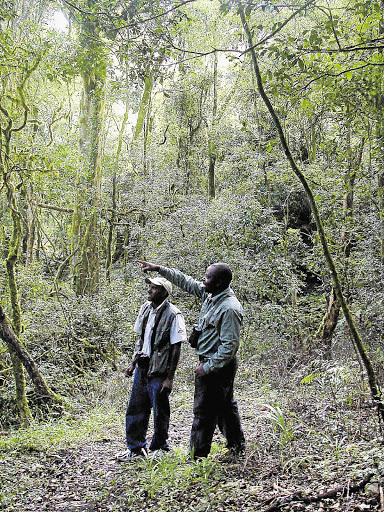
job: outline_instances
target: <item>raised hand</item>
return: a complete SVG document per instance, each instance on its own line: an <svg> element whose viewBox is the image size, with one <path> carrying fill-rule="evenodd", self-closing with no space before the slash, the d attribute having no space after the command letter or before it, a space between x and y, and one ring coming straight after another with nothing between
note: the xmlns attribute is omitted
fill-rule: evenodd
<svg viewBox="0 0 384 512"><path fill-rule="evenodd" d="M158 265L148 262L140 260L136 260L137 263L141 264L141 269L144 273L152 271L158 271L159 269L159 265Z"/></svg>

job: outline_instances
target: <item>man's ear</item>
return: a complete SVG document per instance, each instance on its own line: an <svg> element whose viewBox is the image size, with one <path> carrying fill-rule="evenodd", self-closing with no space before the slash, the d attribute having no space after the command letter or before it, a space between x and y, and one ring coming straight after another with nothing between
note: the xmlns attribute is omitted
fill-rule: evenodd
<svg viewBox="0 0 384 512"><path fill-rule="evenodd" d="M218 278L215 283L215 286L217 290L221 289L223 286L223 280L220 278Z"/></svg>

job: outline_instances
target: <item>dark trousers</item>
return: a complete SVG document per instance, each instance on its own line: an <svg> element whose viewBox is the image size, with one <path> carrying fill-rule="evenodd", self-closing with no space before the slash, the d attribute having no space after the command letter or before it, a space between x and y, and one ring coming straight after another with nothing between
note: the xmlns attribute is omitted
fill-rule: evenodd
<svg viewBox="0 0 384 512"><path fill-rule="evenodd" d="M202 376L195 376L194 416L191 433L190 444L191 453L195 457L206 457L210 452L213 435L217 424L227 440L227 447L237 452L244 450L245 446L245 440L238 411L237 403L233 395L233 390L234 380L237 368L237 360L233 360L223 368L218 371Z"/></svg>
<svg viewBox="0 0 384 512"><path fill-rule="evenodd" d="M167 442L170 416L169 396L169 392L165 390L161 392L162 385L164 381L164 377L147 377L147 370L137 367L135 371L133 383L130 397L126 412L126 439L128 448L134 452L146 447L147 443L146 437L151 411L153 409L154 432L149 449L154 450L160 449L168 451L169 449Z"/></svg>

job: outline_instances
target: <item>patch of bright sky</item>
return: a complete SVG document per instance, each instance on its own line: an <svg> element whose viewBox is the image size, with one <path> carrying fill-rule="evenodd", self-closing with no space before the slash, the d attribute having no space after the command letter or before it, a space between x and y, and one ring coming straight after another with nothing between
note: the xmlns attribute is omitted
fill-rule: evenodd
<svg viewBox="0 0 384 512"><path fill-rule="evenodd" d="M51 19L48 24L49 27L59 31L67 31L68 29L68 20L60 10L56 10L53 14Z"/></svg>

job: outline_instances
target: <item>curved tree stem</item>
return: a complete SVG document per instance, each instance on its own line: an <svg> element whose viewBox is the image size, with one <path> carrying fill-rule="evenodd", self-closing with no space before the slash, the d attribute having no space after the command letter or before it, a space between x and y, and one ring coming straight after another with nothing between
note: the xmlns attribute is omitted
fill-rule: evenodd
<svg viewBox="0 0 384 512"><path fill-rule="evenodd" d="M357 329L343 293L340 279L327 243L325 232L319 212L311 189L305 177L298 167L293 157L287 142L281 123L264 89L256 54L254 47L251 33L248 26L243 8L239 6L239 13L244 30L247 36L258 88L260 94L273 120L278 131L281 144L293 171L300 181L307 195L316 224L325 259L330 272L334 289L339 301L354 343L366 369L370 389L372 397L377 407L379 418L384 421L384 405L381 400L381 396L373 366L365 349L363 342Z"/></svg>

